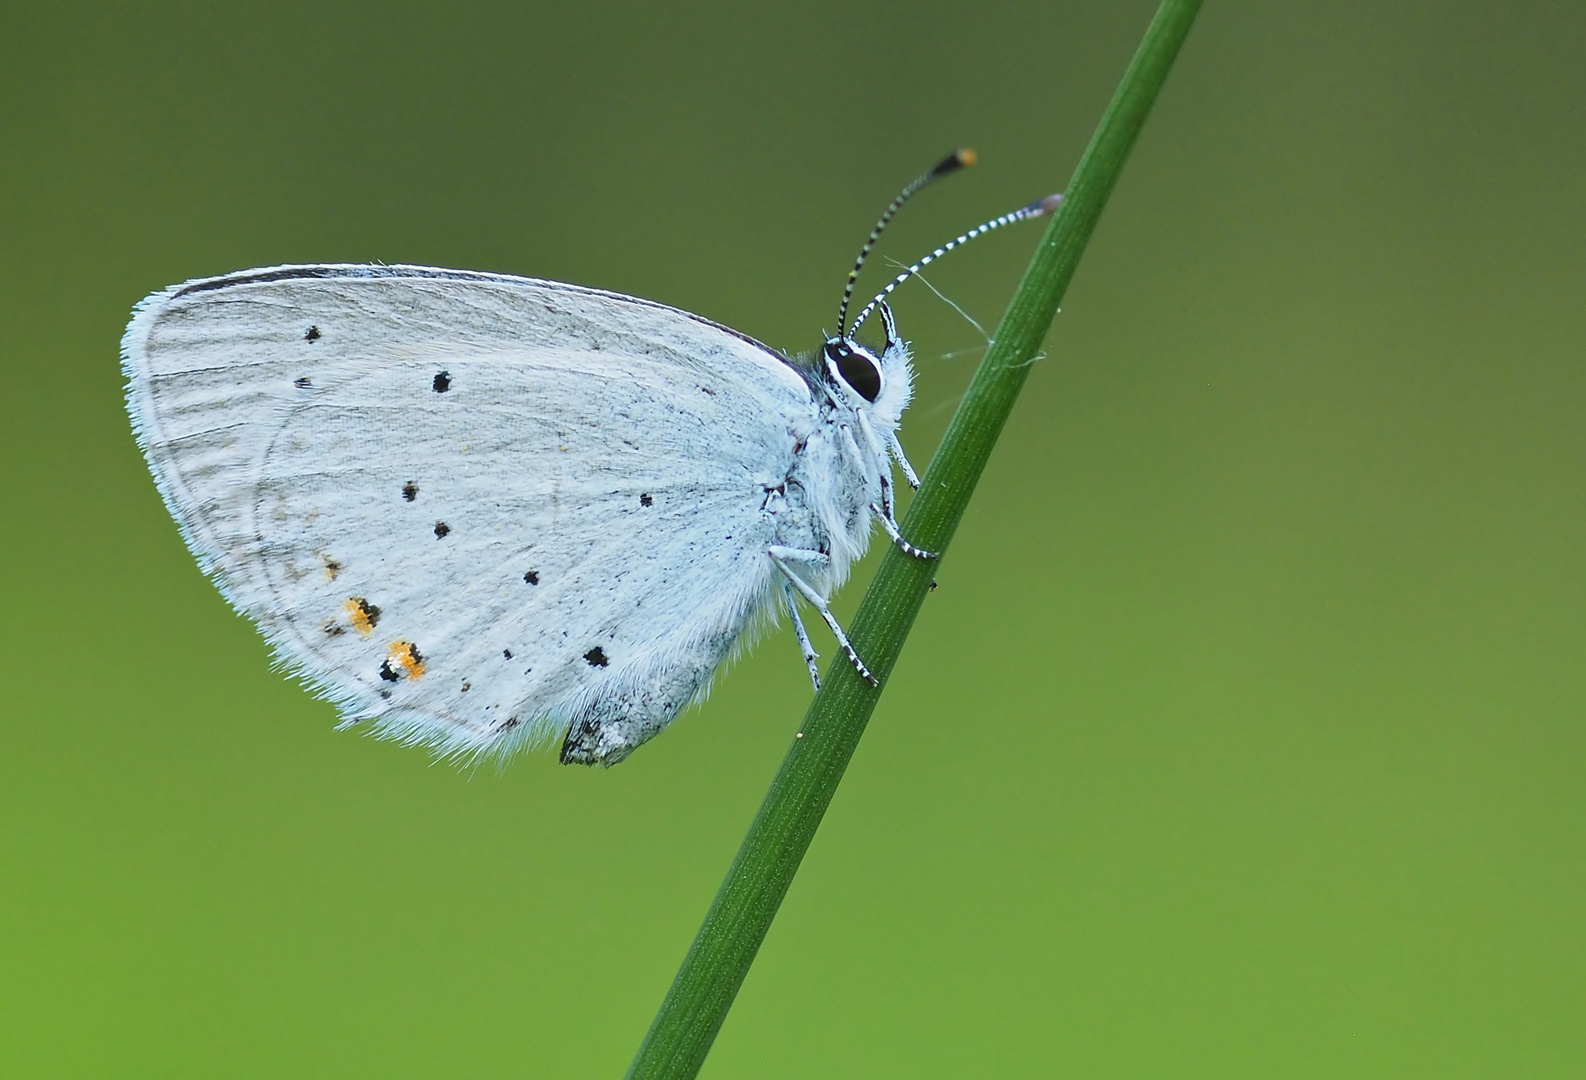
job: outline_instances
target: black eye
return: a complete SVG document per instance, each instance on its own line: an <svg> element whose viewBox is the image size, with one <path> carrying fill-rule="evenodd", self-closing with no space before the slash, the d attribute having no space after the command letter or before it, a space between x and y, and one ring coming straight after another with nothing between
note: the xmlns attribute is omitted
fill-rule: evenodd
<svg viewBox="0 0 1586 1080"><path fill-rule="evenodd" d="M881 390L881 375L876 363L866 355L857 351L843 341L828 342L825 348L826 357L836 368L844 382L868 401L874 403Z"/></svg>

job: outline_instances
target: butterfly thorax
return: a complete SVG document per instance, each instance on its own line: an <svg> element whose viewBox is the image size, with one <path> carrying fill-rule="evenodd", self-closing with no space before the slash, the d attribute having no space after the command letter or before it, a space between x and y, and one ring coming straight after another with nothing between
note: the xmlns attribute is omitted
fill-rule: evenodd
<svg viewBox="0 0 1586 1080"><path fill-rule="evenodd" d="M911 393L911 370L907 347L900 341L891 342L878 354L852 339L830 339L805 369L816 400L816 424L796 448L787 479L786 498L777 517L777 543L789 547L817 550L829 556L831 564L812 575L824 590L835 589L845 581L850 565L862 557L868 546L872 525L871 506L881 501L882 471L891 468L884 447L894 435Z"/></svg>

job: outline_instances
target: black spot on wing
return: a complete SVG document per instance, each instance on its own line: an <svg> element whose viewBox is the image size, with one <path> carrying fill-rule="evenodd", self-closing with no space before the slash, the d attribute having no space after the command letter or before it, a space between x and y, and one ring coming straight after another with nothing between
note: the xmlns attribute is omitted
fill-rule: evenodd
<svg viewBox="0 0 1586 1080"><path fill-rule="evenodd" d="M601 647L596 646L584 654L584 658L592 667L607 667L609 660Z"/></svg>
<svg viewBox="0 0 1586 1080"><path fill-rule="evenodd" d="M511 659L513 655L510 649L503 649L503 657L507 659Z"/></svg>
<svg viewBox="0 0 1586 1080"><path fill-rule="evenodd" d="M523 580L530 585L537 585L539 582L539 576L537 571L532 569L524 573Z"/></svg>
<svg viewBox="0 0 1586 1080"><path fill-rule="evenodd" d="M433 379L432 386L435 393L446 393L451 387L451 378L448 372L443 370L437 373Z"/></svg>
<svg viewBox="0 0 1586 1080"><path fill-rule="evenodd" d="M409 480L402 485L401 492L405 501L412 502L415 500L419 489L414 481Z"/></svg>
<svg viewBox="0 0 1586 1080"><path fill-rule="evenodd" d="M647 493L641 495L639 500L641 507L649 507L653 505L653 498Z"/></svg>
<svg viewBox="0 0 1586 1080"><path fill-rule="evenodd" d="M401 675L393 668L389 659L381 663L378 673L381 679L393 683L399 681Z"/></svg>
<svg viewBox="0 0 1586 1080"><path fill-rule="evenodd" d="M444 521L437 521L434 527L434 534L437 539L442 539L450 533L451 529Z"/></svg>
<svg viewBox="0 0 1586 1080"><path fill-rule="evenodd" d="M311 379L307 376L303 376L294 380L293 384L297 389L304 390L308 389L312 387Z"/></svg>
<svg viewBox="0 0 1586 1080"><path fill-rule="evenodd" d="M303 340L310 343L317 341L322 335L317 325L311 325L307 330L304 336Z"/></svg>

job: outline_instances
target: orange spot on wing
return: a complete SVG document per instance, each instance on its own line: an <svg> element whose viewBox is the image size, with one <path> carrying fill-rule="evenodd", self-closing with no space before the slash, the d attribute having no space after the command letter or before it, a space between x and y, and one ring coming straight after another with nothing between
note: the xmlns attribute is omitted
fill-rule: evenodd
<svg viewBox="0 0 1586 1080"><path fill-rule="evenodd" d="M416 680L424 674L424 667L421 656L413 643L404 641L395 641L390 644L388 651L388 664L400 664L408 678Z"/></svg>
<svg viewBox="0 0 1586 1080"><path fill-rule="evenodd" d="M344 611L350 624L361 636L366 638L370 635L379 616L379 609L369 604L363 597L351 597L344 603Z"/></svg>

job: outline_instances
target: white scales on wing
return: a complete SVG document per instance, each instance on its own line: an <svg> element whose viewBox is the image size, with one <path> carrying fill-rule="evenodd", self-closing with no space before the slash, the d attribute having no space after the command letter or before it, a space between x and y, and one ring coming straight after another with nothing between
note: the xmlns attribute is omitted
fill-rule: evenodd
<svg viewBox="0 0 1586 1080"><path fill-rule="evenodd" d="M795 594L816 607L860 673L870 677L825 604L867 545L872 515L906 552L892 513L889 457L904 463L894 432L910 393L909 357L882 302L887 344L875 353L842 333L808 361L794 361L728 328L652 302L553 282L423 267L323 265L271 268L194 281L152 295L139 306L123 340L129 413L159 488L195 556L235 607L257 622L282 663L335 703L347 722L368 721L378 733L457 755L499 754L564 735L562 760L594 764L618 762L706 692L712 674L750 628L787 606L814 679L814 652L796 616Z"/></svg>

